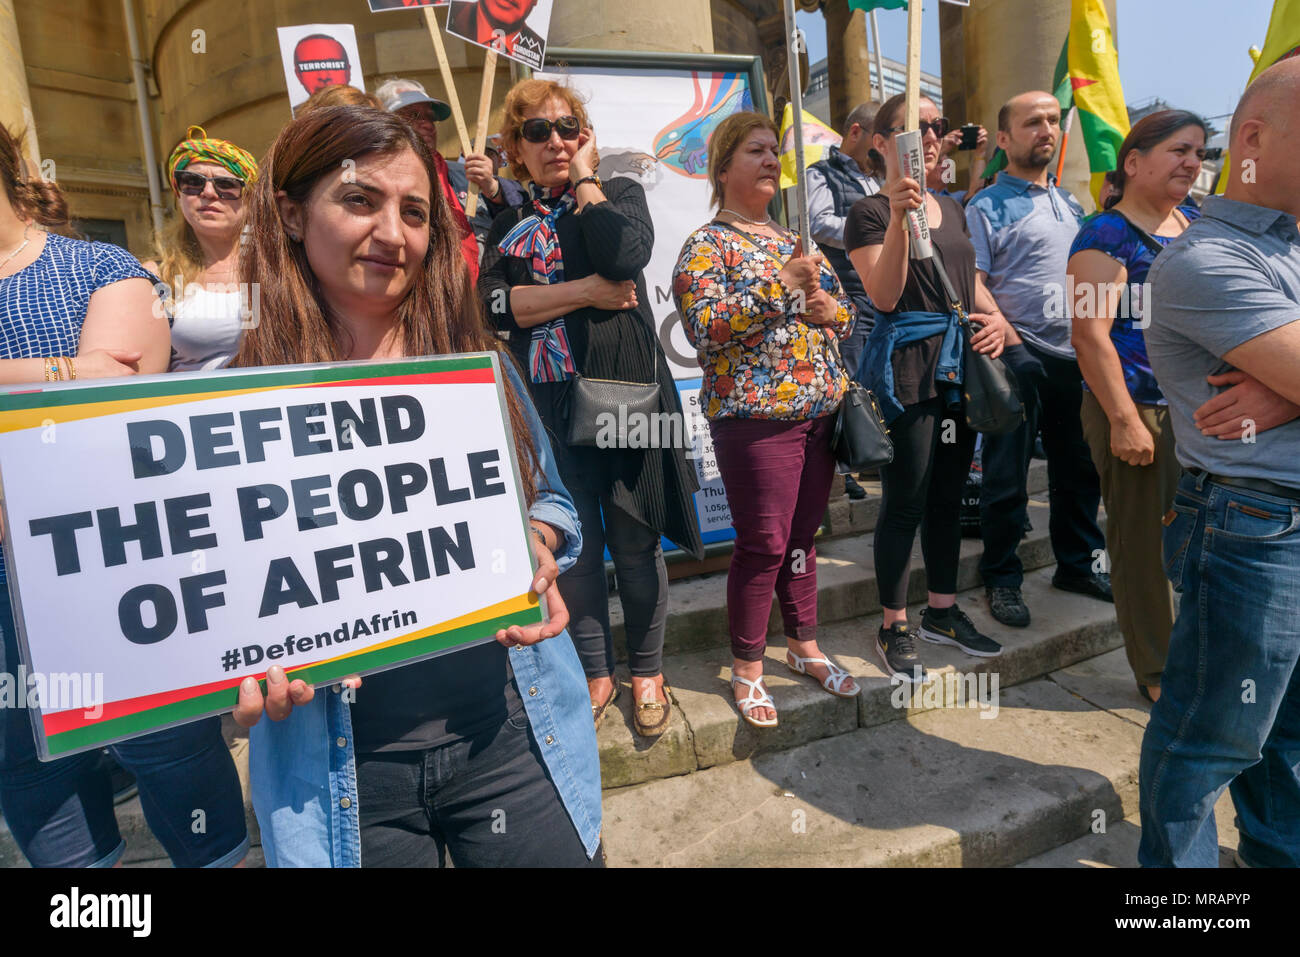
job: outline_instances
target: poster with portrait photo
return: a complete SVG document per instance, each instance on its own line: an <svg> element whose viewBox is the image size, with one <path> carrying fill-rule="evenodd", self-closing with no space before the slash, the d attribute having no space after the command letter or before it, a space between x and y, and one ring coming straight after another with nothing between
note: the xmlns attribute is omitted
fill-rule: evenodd
<svg viewBox="0 0 1300 957"><path fill-rule="evenodd" d="M447 17L446 32L476 45L491 49L530 68L537 69L544 63L546 42L554 0L451 0Z"/></svg>
<svg viewBox="0 0 1300 957"><path fill-rule="evenodd" d="M350 85L364 92L364 80L354 28L351 24L307 24L277 28L277 32L291 108L295 110L313 94L328 85Z"/></svg>
<svg viewBox="0 0 1300 957"><path fill-rule="evenodd" d="M447 6L452 0L368 0L370 12L383 12L395 10L414 9L428 7L434 8Z"/></svg>

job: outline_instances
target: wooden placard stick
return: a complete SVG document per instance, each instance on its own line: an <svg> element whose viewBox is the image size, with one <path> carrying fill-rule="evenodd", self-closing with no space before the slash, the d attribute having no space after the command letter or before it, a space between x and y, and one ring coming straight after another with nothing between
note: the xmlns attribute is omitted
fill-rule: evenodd
<svg viewBox="0 0 1300 957"><path fill-rule="evenodd" d="M486 146L487 133L495 75L497 66L498 51L489 47L485 52L485 57L473 151L477 154L482 154ZM478 185L472 182L469 185L466 210L467 217L473 218L476 213L478 194Z"/></svg>
<svg viewBox="0 0 1300 957"><path fill-rule="evenodd" d="M453 75L447 57L440 30L432 7L424 7L422 11L433 42L440 71L463 152L468 155L471 151L471 144L455 85Z"/></svg>
<svg viewBox="0 0 1300 957"><path fill-rule="evenodd" d="M905 79L905 120L904 125L906 130L917 130L919 125L919 100L922 15L922 0L908 0L908 44Z"/></svg>

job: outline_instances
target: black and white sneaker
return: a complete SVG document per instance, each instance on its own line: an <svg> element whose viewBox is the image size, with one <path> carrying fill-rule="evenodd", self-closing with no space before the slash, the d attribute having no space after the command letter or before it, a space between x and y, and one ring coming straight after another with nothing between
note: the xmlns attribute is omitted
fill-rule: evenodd
<svg viewBox="0 0 1300 957"><path fill-rule="evenodd" d="M949 608L940 610L927 607L922 614L920 634L923 639L931 642L956 646L968 654L977 657L996 657L1002 653L1001 645L979 632L967 615L955 604Z"/></svg>
<svg viewBox="0 0 1300 957"><path fill-rule="evenodd" d="M929 678L916 650L914 634L909 628L906 622L898 622L889 628L881 627L876 640L876 649L887 673L904 681L916 684L923 683Z"/></svg>

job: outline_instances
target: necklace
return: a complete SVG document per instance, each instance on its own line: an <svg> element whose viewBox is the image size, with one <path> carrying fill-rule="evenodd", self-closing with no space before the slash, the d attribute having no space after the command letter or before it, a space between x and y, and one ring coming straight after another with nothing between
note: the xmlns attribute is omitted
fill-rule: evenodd
<svg viewBox="0 0 1300 957"><path fill-rule="evenodd" d="M19 246L0 261L0 268L2 268L22 252L30 244L30 234L31 224L28 224L25 229L23 242Z"/></svg>
<svg viewBox="0 0 1300 957"><path fill-rule="evenodd" d="M753 225L766 226L772 222L772 218L769 216L765 219L761 221L748 218L737 212L728 208L722 208L721 212L729 213L742 221Z"/></svg>

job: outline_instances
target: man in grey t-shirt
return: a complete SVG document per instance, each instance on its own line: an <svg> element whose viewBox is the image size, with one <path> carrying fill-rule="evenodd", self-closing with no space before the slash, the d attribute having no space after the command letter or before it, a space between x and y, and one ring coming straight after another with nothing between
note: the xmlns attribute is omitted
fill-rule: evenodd
<svg viewBox="0 0 1300 957"><path fill-rule="evenodd" d="M1233 118L1226 195L1207 199L1203 216L1162 252L1148 273L1153 293L1145 339L1152 367L1169 406L1184 474L1163 534L1166 571L1181 597L1162 684L1142 745L1140 772L1141 862L1144 866L1214 866L1219 858L1213 806L1225 786L1230 787L1238 815L1241 859L1252 866L1300 866L1300 575L1300 419L1258 433L1248 421L1241 440L1224 441L1201 434L1195 411L1217 392L1206 378L1235 368L1292 402L1300 402L1300 238L1300 59L1289 59L1268 69L1248 88Z"/></svg>

